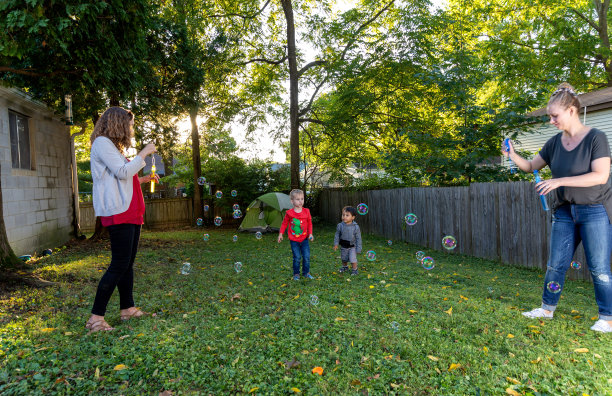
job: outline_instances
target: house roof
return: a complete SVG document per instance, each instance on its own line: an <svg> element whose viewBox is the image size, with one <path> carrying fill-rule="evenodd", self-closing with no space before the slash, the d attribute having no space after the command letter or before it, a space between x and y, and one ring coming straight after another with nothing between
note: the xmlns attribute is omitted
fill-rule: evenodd
<svg viewBox="0 0 612 396"><path fill-rule="evenodd" d="M608 108L612 108L612 87L608 87L606 88L578 95L578 97L582 106L586 106L587 113L604 109ZM528 114L530 116L546 116L546 107L534 111ZM584 111L582 108L580 112Z"/></svg>

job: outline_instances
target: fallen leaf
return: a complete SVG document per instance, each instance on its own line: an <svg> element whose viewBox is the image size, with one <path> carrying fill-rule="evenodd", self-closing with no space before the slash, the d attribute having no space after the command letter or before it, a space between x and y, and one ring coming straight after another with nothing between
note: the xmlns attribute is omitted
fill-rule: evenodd
<svg viewBox="0 0 612 396"><path fill-rule="evenodd" d="M596 353L594 353L594 357L601 359L602 357L602 356Z"/></svg>
<svg viewBox="0 0 612 396"><path fill-rule="evenodd" d="M430 355L426 356L431 360L434 361L438 361L439 359L440 358Z"/></svg>
<svg viewBox="0 0 612 396"><path fill-rule="evenodd" d="M286 368L289 369L293 368L297 368L299 367L301 363L294 358L293 359L289 361L289 360L284 362Z"/></svg>
<svg viewBox="0 0 612 396"><path fill-rule="evenodd" d="M461 368L461 364L457 364L453 363L449 366L448 371L452 371L457 369L460 368Z"/></svg>
<svg viewBox="0 0 612 396"><path fill-rule="evenodd" d="M522 383L518 380L510 377L506 377L506 379L510 382L514 384L520 385Z"/></svg>
<svg viewBox="0 0 612 396"><path fill-rule="evenodd" d="M585 353L589 352L589 349L585 348L578 348L574 350L574 352L579 353Z"/></svg>
<svg viewBox="0 0 612 396"><path fill-rule="evenodd" d="M172 396L172 391L168 390L163 390L165 391L160 392L158 396Z"/></svg>
<svg viewBox="0 0 612 396"><path fill-rule="evenodd" d="M370 285L369 288L372 289L376 286L373 285Z"/></svg>
<svg viewBox="0 0 612 396"><path fill-rule="evenodd" d="M488 354L488 349L485 345L483 348L484 353L487 354Z"/></svg>
<svg viewBox="0 0 612 396"><path fill-rule="evenodd" d="M55 328L44 328L40 330L42 331L40 332L51 332L55 330Z"/></svg>
<svg viewBox="0 0 612 396"><path fill-rule="evenodd" d="M452 316L452 309L454 308L450 307L448 310L444 311L446 313L451 316Z"/></svg>
<svg viewBox="0 0 612 396"><path fill-rule="evenodd" d="M260 388L258 387L253 387L255 388L251 388L249 391L249 393L252 393L258 390Z"/></svg>
<svg viewBox="0 0 612 396"><path fill-rule="evenodd" d="M116 365L114 368L115 371L119 371L127 369L127 366L123 364L118 364L120 365Z"/></svg>
<svg viewBox="0 0 612 396"><path fill-rule="evenodd" d="M290 391L294 393L301 393L301 390L300 389L296 387L292 387L291 389L290 387Z"/></svg>
<svg viewBox="0 0 612 396"><path fill-rule="evenodd" d="M73 333L71 332L65 332L64 335L67 336L73 335Z"/></svg>
<svg viewBox="0 0 612 396"><path fill-rule="evenodd" d="M99 380L100 376L100 369L97 367L95 371L95 372L94 376L95 380Z"/></svg>
<svg viewBox="0 0 612 396"><path fill-rule="evenodd" d="M541 357L539 357L536 359L531 361L531 363L536 364L540 362L541 362L542 358L541 360Z"/></svg>
<svg viewBox="0 0 612 396"><path fill-rule="evenodd" d="M351 385L354 386L356 386L361 385L361 381L358 380L358 379L354 379L351 381Z"/></svg>
<svg viewBox="0 0 612 396"><path fill-rule="evenodd" d="M509 333L507 336L507 338L514 338L514 335Z"/></svg>
<svg viewBox="0 0 612 396"><path fill-rule="evenodd" d="M519 393L511 388L508 388L504 391L509 395L516 396L520 396L520 393Z"/></svg>
<svg viewBox="0 0 612 396"><path fill-rule="evenodd" d="M346 319L342 317L337 317L336 316L335 321L346 321Z"/></svg>
<svg viewBox="0 0 612 396"><path fill-rule="evenodd" d="M231 298L231 301L237 300L241 298L241 294L239 293L234 294Z"/></svg>
<svg viewBox="0 0 612 396"><path fill-rule="evenodd" d="M323 368L318 366L312 369L312 373L315 374L322 375L323 373Z"/></svg>
<svg viewBox="0 0 612 396"><path fill-rule="evenodd" d="M419 311L410 309L409 312L412 313L416 313Z"/></svg>
<svg viewBox="0 0 612 396"><path fill-rule="evenodd" d="M460 295L460 298L467 301L468 300L470 300L468 298L463 296L464 295Z"/></svg>

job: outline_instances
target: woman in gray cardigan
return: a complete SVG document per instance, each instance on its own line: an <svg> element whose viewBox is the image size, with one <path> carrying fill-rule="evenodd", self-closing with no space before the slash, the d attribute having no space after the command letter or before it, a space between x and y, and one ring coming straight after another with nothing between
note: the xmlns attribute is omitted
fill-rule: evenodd
<svg viewBox="0 0 612 396"><path fill-rule="evenodd" d="M99 283L90 319L86 322L86 328L93 332L103 330L114 330L104 319L107 304L115 288L119 291L121 320L144 316L144 312L135 307L133 296L133 265L136 254L144 212L144 201L140 184L158 180L158 175L138 177L138 173L145 165L144 158L157 150L153 144L147 144L130 162L124 155L124 151L130 147L133 135L134 114L120 107L111 107L105 111L97 122L91 136L91 170L93 182L93 203L95 214L101 217L102 225L108 228L110 238L112 258L109 266Z"/></svg>

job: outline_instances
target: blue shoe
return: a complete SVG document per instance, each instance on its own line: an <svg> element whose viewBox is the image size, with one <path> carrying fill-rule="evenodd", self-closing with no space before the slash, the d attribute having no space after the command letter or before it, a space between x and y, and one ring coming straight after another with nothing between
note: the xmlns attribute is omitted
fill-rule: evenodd
<svg viewBox="0 0 612 396"><path fill-rule="evenodd" d="M299 281L300 279L300 278L299 274L295 274L293 277L294 282L295 281Z"/></svg>
<svg viewBox="0 0 612 396"><path fill-rule="evenodd" d="M310 273L306 273L308 274L302 275L307 279L314 279L314 278Z"/></svg>

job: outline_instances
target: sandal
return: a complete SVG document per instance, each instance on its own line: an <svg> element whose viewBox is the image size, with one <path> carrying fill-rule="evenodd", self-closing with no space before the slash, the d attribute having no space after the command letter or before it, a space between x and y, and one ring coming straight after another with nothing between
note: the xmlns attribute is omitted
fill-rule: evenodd
<svg viewBox="0 0 612 396"><path fill-rule="evenodd" d="M133 307L132 311L128 313L121 314L121 320L126 321L132 318L138 318L149 314L145 312L139 309L140 308Z"/></svg>
<svg viewBox="0 0 612 396"><path fill-rule="evenodd" d="M92 321L88 321L85 326L86 329L90 330L88 334L99 331L111 331L115 329L109 325L104 319L100 319L102 320Z"/></svg>

